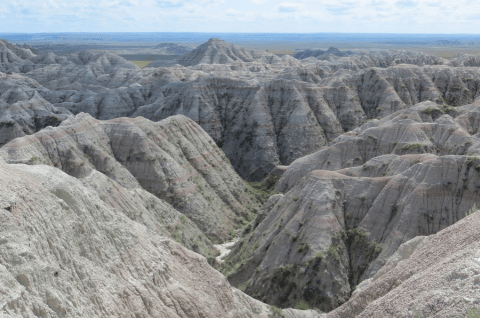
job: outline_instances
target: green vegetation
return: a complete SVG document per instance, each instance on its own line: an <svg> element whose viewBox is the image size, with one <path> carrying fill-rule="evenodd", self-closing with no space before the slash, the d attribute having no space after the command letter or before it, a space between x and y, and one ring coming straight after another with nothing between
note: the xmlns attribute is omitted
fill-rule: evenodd
<svg viewBox="0 0 480 318"><path fill-rule="evenodd" d="M445 114L450 112L455 111L455 107L453 107L449 105L439 105L441 106L433 107L428 107L422 110L423 113L430 114L435 113L433 112L437 111L442 114ZM442 97L441 101L439 97L439 101L443 102L443 98Z"/></svg>
<svg viewBox="0 0 480 318"><path fill-rule="evenodd" d="M270 196L276 193L275 188L277 181L278 183L279 177L275 176L270 176L268 177L274 180L270 180L270 184L266 185L265 185L260 182L246 182L246 190L257 200L262 204L266 202Z"/></svg>
<svg viewBox="0 0 480 318"><path fill-rule="evenodd" d="M319 252L315 253L314 257L317 259L323 259L325 258L325 254L322 252Z"/></svg>
<svg viewBox="0 0 480 318"><path fill-rule="evenodd" d="M406 144L400 149L405 150L412 150L420 148L421 148L425 145L423 145L419 143L410 143Z"/></svg>
<svg viewBox="0 0 480 318"><path fill-rule="evenodd" d="M270 312L271 312L268 317L271 318L284 318L284 315L281 309L275 306L270 306Z"/></svg>
<svg viewBox="0 0 480 318"><path fill-rule="evenodd" d="M301 253L308 250L309 248L309 247L308 243L301 243L297 248L297 252Z"/></svg>
<svg viewBox="0 0 480 318"><path fill-rule="evenodd" d="M303 300L301 300L295 304L295 309L303 310L307 310L310 309L309 305Z"/></svg>
<svg viewBox="0 0 480 318"><path fill-rule="evenodd" d="M36 156L32 156L29 161L29 163L36 163L34 162L39 161L39 158Z"/></svg>
<svg viewBox="0 0 480 318"><path fill-rule="evenodd" d="M328 249L327 253L331 259L335 260L336 261L340 261L340 257L338 252L337 250L338 246L334 244L331 244Z"/></svg>
<svg viewBox="0 0 480 318"><path fill-rule="evenodd" d="M132 61L132 63L134 63L137 67L142 68L143 68L148 65L151 61Z"/></svg>
<svg viewBox="0 0 480 318"><path fill-rule="evenodd" d="M242 291L243 292L245 292L246 288L249 288L247 287L251 284L250 283L249 281L246 281L242 283L243 284L238 285L238 289Z"/></svg>
<svg viewBox="0 0 480 318"><path fill-rule="evenodd" d="M361 244L368 247L373 250L375 257L381 252L381 247L378 243L371 239L370 238L370 233L362 229L358 228L351 228L346 231L347 240L348 240L357 244Z"/></svg>
<svg viewBox="0 0 480 318"><path fill-rule="evenodd" d="M467 318L480 318L480 309L476 308L471 308L467 309Z"/></svg>
<svg viewBox="0 0 480 318"><path fill-rule="evenodd" d="M475 202L473 205L466 214L465 216L471 215L473 213L477 211L477 206Z"/></svg>

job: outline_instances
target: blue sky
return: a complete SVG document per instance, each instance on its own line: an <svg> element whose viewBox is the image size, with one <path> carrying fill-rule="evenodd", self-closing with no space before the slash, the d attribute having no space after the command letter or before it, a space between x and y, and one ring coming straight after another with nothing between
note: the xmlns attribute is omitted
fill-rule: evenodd
<svg viewBox="0 0 480 318"><path fill-rule="evenodd" d="M320 32L401 33L480 33L480 1L474 0L430 0L426 1L406 0L366 0L348 1L314 0L280 1L266 0L89 0L0 0L0 33L17 32L159 32Z"/></svg>

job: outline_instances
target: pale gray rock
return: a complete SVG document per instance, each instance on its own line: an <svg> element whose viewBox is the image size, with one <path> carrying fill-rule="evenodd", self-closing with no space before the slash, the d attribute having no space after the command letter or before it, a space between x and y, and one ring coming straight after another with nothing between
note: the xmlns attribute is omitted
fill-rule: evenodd
<svg viewBox="0 0 480 318"><path fill-rule="evenodd" d="M172 115L183 114L198 122L224 151L236 170L244 179L260 181L275 165L286 165L303 156L313 153L344 132L352 130L373 118L380 118L427 100L458 106L472 103L478 96L480 73L476 67L465 68L440 65L444 62L424 54L402 51L360 52L350 56L338 57L331 54L323 60L308 58L300 61L290 56L278 57L267 52L248 50L213 38L168 67L139 69L131 63L111 54L81 52L61 57L51 53L36 55L23 53L23 48L12 50L5 45L3 50L11 59L3 59L2 68L33 78L42 86L36 89L40 96L55 107L65 109L74 114L86 112L98 119L141 116L157 121Z"/></svg>
<svg viewBox="0 0 480 318"><path fill-rule="evenodd" d="M182 55L190 52L196 47L179 45L174 43L161 43L154 47L158 52L158 54L171 55Z"/></svg>
<svg viewBox="0 0 480 318"><path fill-rule="evenodd" d="M358 291L354 293L348 302L327 315L332 318L367 317L410 317L414 316L429 317L471 317L477 314L480 303L480 293L477 287L480 280L478 268L479 264L478 243L479 211L434 235L424 238L417 238L402 245L399 250L385 266L385 270L381 270Z"/></svg>
<svg viewBox="0 0 480 318"><path fill-rule="evenodd" d="M258 220L253 223L252 231L238 243L223 265L223 271L233 285L243 288L245 292L265 302L283 307L293 306L302 298L311 306L328 312L348 300L356 285L373 276L398 249L400 245L413 238L437 233L462 219L480 198L478 194L480 161L477 157L455 156L413 155L391 156L382 160L372 159L366 165L377 165L376 171L392 170L389 176L364 177L353 168L335 171L320 170L312 171L284 195L276 195L267 203ZM348 177L352 172L357 172L357 177ZM386 161L391 162L383 167Z"/></svg>
<svg viewBox="0 0 480 318"><path fill-rule="evenodd" d="M387 154L428 153L439 155L477 153L479 140L468 133L466 118L476 117L478 106L459 117L460 123L455 122L456 110L452 107L443 107L431 102L425 102L412 107L395 113L380 120L370 122L350 132L339 137L328 146L317 152L294 161L284 173L277 186L278 192L285 192L292 188L296 182L313 170L321 169L336 170L360 165L375 157Z"/></svg>
<svg viewBox="0 0 480 318"><path fill-rule="evenodd" d="M320 49L316 50L314 50L308 49L303 51L297 52L293 54L293 57L297 59L304 59L310 57L318 58L319 56L323 56L331 54L335 56L346 56L354 54L354 52L350 51L341 51L334 47L330 47L328 50L324 51Z"/></svg>
<svg viewBox="0 0 480 318"><path fill-rule="evenodd" d="M266 305L249 297L231 286L221 274L209 266L205 258L162 236L152 229L130 219L111 204L104 202L92 186L86 186L78 179L70 176L53 167L0 164L0 182L3 186L0 196L0 215L2 219L0 230L0 290L0 315L7 317L128 317L134 316L175 318L186 317L268 317L273 313ZM287 317L321 317L315 311L286 310L283 314ZM99 185L109 181L94 180ZM132 196L124 196L125 201ZM12 205L12 197L16 198Z"/></svg>
<svg viewBox="0 0 480 318"><path fill-rule="evenodd" d="M448 62L448 66L449 65L456 67L479 67L480 65L480 55L478 54L458 54Z"/></svg>
<svg viewBox="0 0 480 318"><path fill-rule="evenodd" d="M201 45L191 52L185 54L181 57L177 59L177 63L186 66L190 66L200 64L225 64L237 61L247 62L260 61L269 64L281 62L281 58L273 54L263 51L249 50L213 37L212 39Z"/></svg>
<svg viewBox="0 0 480 318"><path fill-rule="evenodd" d="M0 146L4 145L12 139L34 133L48 126L57 126L64 120L72 116L70 112L63 108L54 106L43 98L38 92L43 89L37 82L26 77L16 74L8 75L0 72Z"/></svg>
<svg viewBox="0 0 480 318"><path fill-rule="evenodd" d="M233 170L224 154L207 134L193 121L183 116L174 116L159 122L152 122L143 118L122 118L109 121L99 121L86 114L80 114L73 118L66 120L58 127L45 129L30 136L15 139L0 149L0 156L10 163L47 164L58 168L75 177L84 178L96 170L111 178L127 189L135 189L142 188L159 198L164 200L189 218L210 238L215 241L222 241L233 236L235 229L242 228L247 221L255 217L255 212L258 208L258 202L252 198L244 182Z"/></svg>

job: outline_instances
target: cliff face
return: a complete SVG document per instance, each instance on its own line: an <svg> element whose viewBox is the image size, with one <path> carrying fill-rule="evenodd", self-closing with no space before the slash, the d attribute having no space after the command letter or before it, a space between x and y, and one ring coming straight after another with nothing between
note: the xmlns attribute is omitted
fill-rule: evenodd
<svg viewBox="0 0 480 318"><path fill-rule="evenodd" d="M298 60L290 56L278 57L270 53L245 49L213 38L191 52L187 53L165 67L148 67L141 70L123 58L107 53L96 54L81 52L65 56L57 56L52 53L36 55L29 50L2 42L0 72L22 75L5 75L5 82L34 79L34 83L27 88L17 88L17 94L29 96L20 100L31 100L29 108L37 111L22 112L22 116L9 116L3 129L6 137L4 143L23 134L30 134L48 125L55 126L72 114L85 112L98 119L141 116L156 121L178 114L186 115L198 123L224 151L238 173L248 180L260 180L277 164L287 165L299 158L318 150L341 134L355 129L370 119L383 117L429 99L440 105L445 104L456 106L472 103L478 96L480 73L468 56L458 57L449 61L418 53L402 51L355 52L346 56L337 56L339 52ZM13 99L5 97L3 109L12 108ZM0 87L0 93L10 96L7 89ZM32 100L34 90L40 95ZM37 117L43 117L32 124Z"/></svg>
<svg viewBox="0 0 480 318"><path fill-rule="evenodd" d="M0 196L0 216L2 220L0 231L0 283L2 307L1 312L3 316L28 317L129 317L133 316L152 317L267 317L273 313L268 307L231 287L223 276L209 265L205 258L188 250L151 227L143 225L124 214L121 210L128 205L135 206L141 212L140 203L149 202L155 205L144 219L155 215L170 223L169 212L159 202L138 189L121 194L121 200L115 195L124 190L97 172L82 180L70 176L56 168L47 166L7 165L0 162L0 182L3 186ZM286 310L284 317L312 317L319 316L315 312ZM111 190L112 196L105 200L100 193ZM99 193L97 187L103 188Z"/></svg>
<svg viewBox="0 0 480 318"><path fill-rule="evenodd" d="M414 316L429 317L470 317L478 314L478 301L480 294L477 287L479 278L478 274L478 229L480 218L478 211L473 211L471 215L436 234L426 237L420 236L403 244L378 273L371 279L360 284L348 302L329 314L328 317L373 317L377 316L388 317L410 317Z"/></svg>
<svg viewBox="0 0 480 318"><path fill-rule="evenodd" d="M234 230L240 227L255 215L258 204L251 196L244 182L232 169L223 153L206 133L193 121L183 116L175 116L155 123L140 117L133 119L124 118L107 121L99 121L86 114L80 114L55 128L47 128L33 135L16 139L0 149L0 154L7 162L14 163L46 164L60 169L75 177L84 178L88 176L94 171L99 171L127 189L143 188L155 196L169 203L189 218L208 236L217 241L232 237Z"/></svg>
<svg viewBox="0 0 480 318"><path fill-rule="evenodd" d="M35 52L0 40L0 183L7 188L0 193L0 284L3 315L54 317L76 316L101 317L326 317L313 311L281 310L258 301L281 307L308 307L328 311L330 317L410 317L420 314L427 317L468 315L477 305L476 220L475 205L479 202L480 144L478 128L480 122L479 73L474 56L460 55L450 60L404 51L360 52L302 52L300 60L245 49L214 38L166 66L141 69L113 54L81 52L62 57ZM221 268L228 281L211 267L217 252L212 243L221 242L241 236ZM276 186L276 191L260 210L260 201ZM241 179L259 180L272 171L260 184L249 185Z"/></svg>
<svg viewBox="0 0 480 318"><path fill-rule="evenodd" d="M265 302L285 307L293 306L301 299L322 310L329 311L338 307L347 300L360 282L373 276L397 250L401 244L416 237L437 233L464 218L478 200L480 161L477 156L479 141L477 135L471 135L479 106L475 104L457 108L442 108L431 102L426 102L362 126L347 134L342 135L321 151L297 160L286 169L276 188L283 193L272 197L254 222L247 235L237 245L224 264L223 271L233 285L243 287L247 293Z"/></svg>

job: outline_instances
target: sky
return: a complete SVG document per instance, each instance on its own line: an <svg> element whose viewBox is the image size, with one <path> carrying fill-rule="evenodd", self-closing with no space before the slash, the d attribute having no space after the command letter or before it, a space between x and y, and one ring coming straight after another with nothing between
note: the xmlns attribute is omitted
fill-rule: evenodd
<svg viewBox="0 0 480 318"><path fill-rule="evenodd" d="M292 0L284 1L262 0L78 0L0 0L0 33L111 32L252 32L307 33L337 32L348 33L429 33L442 34L461 33L480 34L480 0L428 0L424 1L408 0L360 0L352 1L314 0Z"/></svg>

